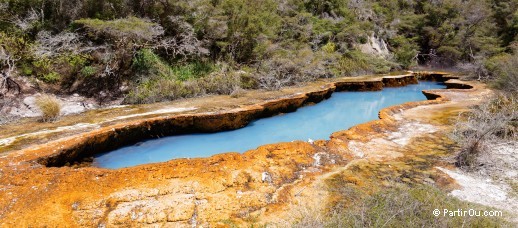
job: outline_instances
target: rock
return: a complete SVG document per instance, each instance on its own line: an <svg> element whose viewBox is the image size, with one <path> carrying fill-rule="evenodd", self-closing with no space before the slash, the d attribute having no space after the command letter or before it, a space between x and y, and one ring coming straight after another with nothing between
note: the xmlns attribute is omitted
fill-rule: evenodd
<svg viewBox="0 0 518 228"><path fill-rule="evenodd" d="M369 54L377 56L384 58L386 58L390 56L390 51L389 53L388 47L385 41L374 34L373 34L367 38L367 43L358 45L360 51L366 54Z"/></svg>
<svg viewBox="0 0 518 228"><path fill-rule="evenodd" d="M267 172L263 172L261 175L261 181L264 182L268 183L272 183L273 180L272 179L271 175Z"/></svg>

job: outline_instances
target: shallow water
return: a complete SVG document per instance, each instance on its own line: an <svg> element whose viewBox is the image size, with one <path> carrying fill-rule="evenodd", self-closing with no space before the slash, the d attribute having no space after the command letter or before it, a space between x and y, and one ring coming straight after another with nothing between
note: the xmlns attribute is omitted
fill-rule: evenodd
<svg viewBox="0 0 518 228"><path fill-rule="evenodd" d="M326 139L334 132L347 129L355 125L373 120L378 119L378 112L383 108L407 102L425 100L422 90L446 88L443 83L431 82L422 82L418 84L395 88L386 88L382 91L368 92L334 92L331 98L314 105L300 108L295 112L252 121L247 127L231 131L173 136L144 141L132 146L124 147L110 152L97 155L94 160L94 166L113 169L149 163L162 162L177 158L189 158L208 157L215 154L227 152L243 152L256 148L260 145L297 140L305 141L309 140Z"/></svg>

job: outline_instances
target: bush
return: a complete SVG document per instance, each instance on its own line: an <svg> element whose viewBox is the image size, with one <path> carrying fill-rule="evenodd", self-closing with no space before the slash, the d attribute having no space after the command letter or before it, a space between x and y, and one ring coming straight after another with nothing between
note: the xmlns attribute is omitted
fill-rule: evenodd
<svg viewBox="0 0 518 228"><path fill-rule="evenodd" d="M185 80L200 78L210 74L212 72L217 69L217 66L209 62L197 61L179 64L174 66L171 66L151 50L149 49L140 49L136 54L132 61L132 67L139 73L146 77L173 77L180 81L187 81Z"/></svg>
<svg viewBox="0 0 518 228"><path fill-rule="evenodd" d="M209 74L215 70L216 66L210 63L203 62L199 61L189 63L180 65L173 66L172 69L173 72L179 80L184 81L188 80L189 79L194 79L203 77Z"/></svg>
<svg viewBox="0 0 518 228"><path fill-rule="evenodd" d="M240 88L241 84L240 73L236 72L216 72L204 78L199 80L200 86L204 91L205 93L214 94L223 94L227 95L232 93L236 88Z"/></svg>
<svg viewBox="0 0 518 228"><path fill-rule="evenodd" d="M393 68L397 68L396 64L390 62L384 59L374 56L362 53L362 52L354 50L348 52L338 60L335 66L336 75L341 76L355 76L363 74L376 73L385 73L389 72Z"/></svg>
<svg viewBox="0 0 518 228"><path fill-rule="evenodd" d="M314 52L308 48L291 52L283 50L279 51L270 59L264 61L259 67L259 69L254 76L258 83L259 87L269 90L279 90L281 87L294 85L298 83L312 81L321 78L330 77L332 74L326 66L328 62L334 62L335 54L324 52Z"/></svg>
<svg viewBox="0 0 518 228"><path fill-rule="evenodd" d="M516 53L511 55L507 54L498 56L492 58L487 61L486 66L491 73L492 71L496 78L493 84L495 88L509 92L518 93L518 72L516 67L518 66L518 53Z"/></svg>
<svg viewBox="0 0 518 228"><path fill-rule="evenodd" d="M166 63L157 55L153 51L149 49L142 49L137 52L132 60L132 66L137 72L142 74L148 77L159 76L168 76L172 74L172 70L170 66Z"/></svg>
<svg viewBox="0 0 518 228"><path fill-rule="evenodd" d="M341 209L336 209L331 212L331 217L325 224L326 227L459 227L463 226L470 227L494 227L505 226L506 222L503 219L495 217L479 217L447 216L434 216L432 212L436 209L441 210L446 209L453 211L460 209L465 210L469 209L482 210L487 208L468 203L452 197L433 187L424 185L415 187L399 186L395 183L395 187L390 188L352 202L351 205Z"/></svg>
<svg viewBox="0 0 518 228"><path fill-rule="evenodd" d="M334 196L330 197L346 204L328 205L329 210L325 212L319 211L312 208L303 207L288 216L288 222L293 227L408 227L506 227L511 225L501 217L465 216L444 216L444 209L451 211L472 209L477 210L492 210L489 208L457 199L432 186L424 185L409 186L399 183L391 183L390 186L371 194L367 194L365 190L359 190L357 185L351 184L338 185L328 189ZM439 209L441 214L437 217L433 213L434 209Z"/></svg>
<svg viewBox="0 0 518 228"><path fill-rule="evenodd" d="M36 99L36 104L38 107L42 112L42 119L40 119L44 122L49 122L54 121L59 117L61 110L61 105L59 100L54 96L45 94L40 96Z"/></svg>
<svg viewBox="0 0 518 228"><path fill-rule="evenodd" d="M456 165L460 167L471 169L476 168L481 162L477 159L494 141L502 139L516 139L517 135L518 103L515 97L501 95L473 108L470 112L460 116L456 123L455 128L452 134L452 138L460 145L460 151L456 157Z"/></svg>
<svg viewBox="0 0 518 228"><path fill-rule="evenodd" d="M161 102L180 98L197 96L209 93L212 94L229 94L237 88L245 84L250 85L249 81L243 80L246 76L231 71L225 70L226 66L222 66L200 61L195 61L175 66L169 65L150 49L141 49L136 54L132 62L132 67L138 74L139 78L131 88L123 102L131 104Z"/></svg>
<svg viewBox="0 0 518 228"><path fill-rule="evenodd" d="M407 69L415 65L417 60L415 57L419 52L419 48L417 44L414 42L415 38L413 39L409 39L402 36L397 36L390 40L390 44L393 46L393 50L395 58L398 63L402 65L402 67Z"/></svg>
<svg viewBox="0 0 518 228"><path fill-rule="evenodd" d="M204 77L190 79L183 81L179 80L175 75L167 75L147 77L142 77L140 82L130 91L124 100L125 103L135 104L142 103L151 103L172 100L180 98L192 97L207 94L221 94L228 95L243 88L248 88L255 85L255 83L251 81L249 74L243 71L235 71L219 70L221 71L214 72Z"/></svg>
<svg viewBox="0 0 518 228"><path fill-rule="evenodd" d="M61 78L59 74L55 72L50 72L50 73L43 75L42 80L45 82L50 83L54 83L58 82Z"/></svg>
<svg viewBox="0 0 518 228"><path fill-rule="evenodd" d="M159 78L157 79L145 79L133 88L131 90L124 99L124 103L131 104L138 104L159 102L164 101L171 100L187 96L184 91L183 83L170 78Z"/></svg>
<svg viewBox="0 0 518 228"><path fill-rule="evenodd" d="M134 41L150 41L164 33L163 28L159 25L150 21L150 20L134 17L130 17L121 19L111 20L87 19L81 19L74 22L75 25L78 25L83 27L97 35L105 35L111 38L117 39L121 39L128 38Z"/></svg>
<svg viewBox="0 0 518 228"><path fill-rule="evenodd" d="M97 72L97 68L93 66L86 66L81 69L81 75L85 77L89 77L94 76Z"/></svg>

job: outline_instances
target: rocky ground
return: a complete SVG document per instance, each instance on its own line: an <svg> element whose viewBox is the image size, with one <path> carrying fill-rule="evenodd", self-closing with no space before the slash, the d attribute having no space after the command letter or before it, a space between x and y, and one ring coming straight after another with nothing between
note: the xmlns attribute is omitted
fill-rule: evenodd
<svg viewBox="0 0 518 228"><path fill-rule="evenodd" d="M480 204L502 210L516 213L518 210L518 142L503 141L495 143L487 152L483 154L480 160L484 161L484 165L479 167L475 170L470 172L457 169L445 169L437 166L437 168L451 177L462 187L452 191L450 194L460 199ZM513 216L511 220L518 222L517 217Z"/></svg>
<svg viewBox="0 0 518 228"><path fill-rule="evenodd" d="M188 108L176 113L162 112L145 117L125 118L101 125L99 129L92 131L86 128L78 132L85 132L50 143L7 153L0 158L0 220L3 226L20 226L66 224L70 226L150 226L181 227L208 226L223 227L238 225L264 224L283 227L309 214L314 215L324 211L333 200L332 192L329 188L329 182L349 183L366 192L385 187L394 181L406 183L427 183L455 192L467 191L469 187L455 175L455 168L447 160L454 152L454 143L448 139L452 119L469 106L481 101L490 91L480 83L453 81L452 83L473 85L473 89L462 90L458 89L429 91L438 100L408 103L382 110L379 115L381 119L356 126L350 129L334 133L328 141L282 143L262 146L243 154L231 153L200 159L182 159L115 170L110 170L91 167L78 168L65 166L57 167L46 167L40 162L66 158L66 148L76 146L91 137L102 142L117 126L153 126L150 121L162 121L165 113L169 116L186 115L209 109L198 100L188 106L184 102L174 108ZM252 101L241 98L232 102L241 101L240 113L258 109ZM284 92L298 93L326 89L322 83ZM104 120L116 117L109 112L97 120ZM207 100L218 104L219 100L213 97ZM130 111L127 115L139 115ZM29 144L40 142L28 140ZM147 112L157 111L150 108Z"/></svg>

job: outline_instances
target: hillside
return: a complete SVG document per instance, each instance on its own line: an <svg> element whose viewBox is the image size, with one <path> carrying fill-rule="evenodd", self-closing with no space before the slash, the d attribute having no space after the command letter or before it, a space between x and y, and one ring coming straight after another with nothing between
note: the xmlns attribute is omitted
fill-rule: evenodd
<svg viewBox="0 0 518 228"><path fill-rule="evenodd" d="M89 1L2 0L0 4L0 56L3 71L1 97L15 97L17 93L52 93L62 95L77 94L94 99L101 105L114 100L118 103L149 103L210 94L238 94L243 89L274 89L322 78L386 72L401 69L407 69L420 65L443 68L460 67L484 79L493 75L491 68L513 51L518 29L517 1L513 0L446 0L436 1L398 0L382 1L362 0L356 1L340 0L318 1L267 0L121 1L117 0Z"/></svg>

